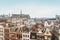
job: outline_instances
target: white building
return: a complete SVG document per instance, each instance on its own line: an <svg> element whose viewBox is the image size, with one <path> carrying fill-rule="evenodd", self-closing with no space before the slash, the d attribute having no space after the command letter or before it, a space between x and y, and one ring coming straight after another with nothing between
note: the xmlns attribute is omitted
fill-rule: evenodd
<svg viewBox="0 0 60 40"><path fill-rule="evenodd" d="M49 29L47 27L46 30L44 34L44 39L47 40L51 40L51 38L52 34L51 34Z"/></svg>
<svg viewBox="0 0 60 40"><path fill-rule="evenodd" d="M30 40L30 32L28 33L22 33L22 40Z"/></svg>

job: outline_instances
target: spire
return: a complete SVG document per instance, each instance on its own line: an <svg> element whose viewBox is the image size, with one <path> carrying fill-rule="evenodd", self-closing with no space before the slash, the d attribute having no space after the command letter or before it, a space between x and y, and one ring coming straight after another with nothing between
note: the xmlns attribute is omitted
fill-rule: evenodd
<svg viewBox="0 0 60 40"><path fill-rule="evenodd" d="M5 16L4 12L2 16L4 17Z"/></svg>
<svg viewBox="0 0 60 40"><path fill-rule="evenodd" d="M10 16L10 11L9 13L9 18Z"/></svg>
<svg viewBox="0 0 60 40"><path fill-rule="evenodd" d="M20 17L22 17L22 10L20 10Z"/></svg>
<svg viewBox="0 0 60 40"><path fill-rule="evenodd" d="M22 10L20 10L20 14L22 14Z"/></svg>

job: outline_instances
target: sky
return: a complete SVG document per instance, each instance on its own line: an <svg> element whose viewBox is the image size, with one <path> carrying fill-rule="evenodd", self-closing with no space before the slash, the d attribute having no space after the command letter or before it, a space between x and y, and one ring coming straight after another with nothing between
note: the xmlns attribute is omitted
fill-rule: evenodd
<svg viewBox="0 0 60 40"><path fill-rule="evenodd" d="M11 14L20 14L21 9L22 10L22 14L28 14L33 18L37 17L42 18L40 17L44 18L43 17L51 18L56 16L54 15L60 15L60 0L0 0L0 15L6 14L5 15L10 13Z"/></svg>

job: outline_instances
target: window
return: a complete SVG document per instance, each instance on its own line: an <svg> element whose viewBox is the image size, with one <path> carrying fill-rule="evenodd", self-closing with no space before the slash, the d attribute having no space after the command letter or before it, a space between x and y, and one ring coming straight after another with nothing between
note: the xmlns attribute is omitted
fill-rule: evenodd
<svg viewBox="0 0 60 40"><path fill-rule="evenodd" d="M0 32L3 32L3 30L4 29L0 28Z"/></svg>
<svg viewBox="0 0 60 40"><path fill-rule="evenodd" d="M3 34L0 34L0 36L3 36Z"/></svg>
<svg viewBox="0 0 60 40"><path fill-rule="evenodd" d="M0 40L3 40L3 38L0 38Z"/></svg>

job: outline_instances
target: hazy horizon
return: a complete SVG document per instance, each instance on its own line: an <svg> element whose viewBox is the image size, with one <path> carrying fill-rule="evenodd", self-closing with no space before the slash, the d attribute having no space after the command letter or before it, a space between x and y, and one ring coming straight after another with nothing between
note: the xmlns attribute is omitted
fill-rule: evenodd
<svg viewBox="0 0 60 40"><path fill-rule="evenodd" d="M3 14L10 14L8 13L13 14L20 14L20 10L22 10L22 14L28 14L33 18L38 17L39 18L43 17L41 18L46 17L48 18L55 17L55 15L60 15L60 0L0 0L0 15Z"/></svg>

